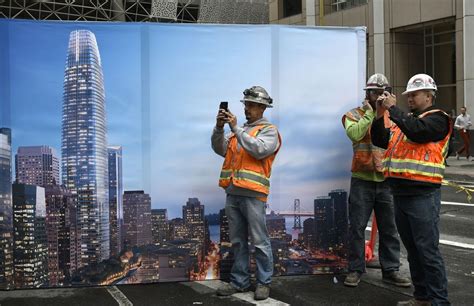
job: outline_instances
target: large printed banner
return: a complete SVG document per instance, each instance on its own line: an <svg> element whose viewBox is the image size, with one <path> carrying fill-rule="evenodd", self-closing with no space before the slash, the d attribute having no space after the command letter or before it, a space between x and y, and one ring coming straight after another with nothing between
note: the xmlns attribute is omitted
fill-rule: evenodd
<svg viewBox="0 0 474 306"><path fill-rule="evenodd" d="M272 245L276 276L341 272L347 267L348 191L352 150L341 123L342 114L361 103L364 96L366 40L365 28L314 28L310 27L100 23L73 23L0 20L0 284L3 289L144 283L228 278L233 261L228 222L224 212L225 192L217 185L223 159L212 151L210 139L220 101L229 101L229 108L238 118L239 126L245 122L242 91L254 85L264 86L273 98L275 107L265 111L265 117L279 128L283 141L273 169L267 211L267 225ZM251 258L251 267L255 271L255 261Z"/></svg>

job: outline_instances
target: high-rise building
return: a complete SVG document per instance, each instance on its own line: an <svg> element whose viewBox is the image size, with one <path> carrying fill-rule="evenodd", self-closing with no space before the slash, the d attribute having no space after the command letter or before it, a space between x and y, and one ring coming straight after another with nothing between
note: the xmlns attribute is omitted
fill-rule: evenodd
<svg viewBox="0 0 474 306"><path fill-rule="evenodd" d="M219 212L220 236L220 242L223 243L230 243L229 230L229 224L228 219L225 213L225 209L221 209Z"/></svg>
<svg viewBox="0 0 474 306"><path fill-rule="evenodd" d="M197 198L189 198L185 205L182 207L183 213L183 220L185 225L188 226L191 232L191 239L193 239L203 243L206 241L205 232L205 228L204 207Z"/></svg>
<svg viewBox="0 0 474 306"><path fill-rule="evenodd" d="M225 209L221 209L219 212L220 226L220 245L219 249L220 255L219 268L220 276L219 274L220 279L225 280L230 280L230 274L234 260L232 245L230 241L229 230L229 224L228 219L225 213Z"/></svg>
<svg viewBox="0 0 474 306"><path fill-rule="evenodd" d="M123 216L123 187L122 164L122 146L108 146L108 159L109 193L109 203L110 225L110 250L111 256L117 256L122 251L122 238Z"/></svg>
<svg viewBox="0 0 474 306"><path fill-rule="evenodd" d="M314 233L315 227L313 218L307 218L303 223L303 241L305 246L309 249L313 249L315 246L314 237Z"/></svg>
<svg viewBox="0 0 474 306"><path fill-rule="evenodd" d="M16 288L35 288L48 286L48 257L47 240L45 220L46 216L45 189L41 187L32 185L18 184L14 183L12 188L13 192L13 216L14 238L13 259L14 257L14 282Z"/></svg>
<svg viewBox="0 0 474 306"><path fill-rule="evenodd" d="M315 229L314 233L315 241L315 248L320 249L327 251L335 245L335 239L334 206L334 201L331 197L325 196L321 196L314 200L314 221Z"/></svg>
<svg viewBox="0 0 474 306"><path fill-rule="evenodd" d="M170 239L169 235L170 229L167 214L167 209L152 209L151 212L152 231L153 241L154 244L160 244Z"/></svg>
<svg viewBox="0 0 474 306"><path fill-rule="evenodd" d="M124 240L123 247L127 249L137 246L147 245L152 243L151 216L151 197L143 191L125 191L123 199L124 225Z"/></svg>
<svg viewBox="0 0 474 306"><path fill-rule="evenodd" d="M12 175L11 152L11 130L8 128L0 128L0 251L0 289L10 289L13 285L13 246L12 201L12 184L11 179Z"/></svg>
<svg viewBox="0 0 474 306"><path fill-rule="evenodd" d="M79 247L77 237L77 213L75 197L63 186L55 185L49 185L45 187L46 207L46 228L48 248L48 264L49 286L61 286L70 285L71 275L77 268L78 255L77 251Z"/></svg>
<svg viewBox="0 0 474 306"><path fill-rule="evenodd" d="M23 184L34 185L44 187L48 185L52 185L53 183L60 184L59 175L59 161L55 150L48 146L27 146L25 147L19 147L16 155L15 156L15 166L16 182Z"/></svg>
<svg viewBox="0 0 474 306"><path fill-rule="evenodd" d="M273 211L268 215L266 217L266 224L268 232L269 237L272 239L281 240L285 240L286 236L285 219L283 216L276 215Z"/></svg>
<svg viewBox="0 0 474 306"><path fill-rule="evenodd" d="M170 239L175 240L186 239L190 239L192 235L192 234L189 227L185 224L183 219L179 218L175 218L170 221Z"/></svg>
<svg viewBox="0 0 474 306"><path fill-rule="evenodd" d="M92 32L85 30L77 30L70 33L64 81L62 128L62 173L63 183L73 194L77 195L79 236L81 248L79 249L80 261L80 267L99 262L109 258L110 251L109 246L110 242L108 186L108 177L105 96L101 60L95 36Z"/></svg>
<svg viewBox="0 0 474 306"><path fill-rule="evenodd" d="M337 245L342 246L347 245L348 229L348 210L347 191L340 189L331 191L328 195L333 199L334 205L335 231L335 236Z"/></svg>

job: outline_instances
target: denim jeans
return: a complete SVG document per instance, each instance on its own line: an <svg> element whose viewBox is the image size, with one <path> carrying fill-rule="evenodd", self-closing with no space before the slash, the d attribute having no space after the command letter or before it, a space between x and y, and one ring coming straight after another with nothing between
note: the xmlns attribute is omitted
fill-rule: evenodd
<svg viewBox="0 0 474 306"><path fill-rule="evenodd" d="M351 180L349 203L350 236L349 265L349 272L365 273L365 232L367 224L373 210L374 210L379 233L379 259L383 272L398 271L400 264L400 243L395 223L394 210L391 192L388 182L379 182L367 181L353 177Z"/></svg>
<svg viewBox="0 0 474 306"><path fill-rule="evenodd" d="M230 281L233 286L239 289L245 289L250 286L249 255L249 248L248 239L249 235L255 247L255 256L257 268L256 277L258 283L263 284L270 284L273 271L273 255L269 237L266 226L265 211L265 203L252 197L239 196L227 194L225 210L228 219L230 240L232 244L234 255L234 261L231 272Z"/></svg>
<svg viewBox="0 0 474 306"><path fill-rule="evenodd" d="M439 219L439 214L441 203L440 191L438 188L436 191L412 196L394 196L396 222L402 240L408 252L408 258L411 276L414 287L414 297L418 299L431 300L432 305L449 305L447 287L447 281L444 263L438 247L439 241L439 231L438 227Z"/></svg>

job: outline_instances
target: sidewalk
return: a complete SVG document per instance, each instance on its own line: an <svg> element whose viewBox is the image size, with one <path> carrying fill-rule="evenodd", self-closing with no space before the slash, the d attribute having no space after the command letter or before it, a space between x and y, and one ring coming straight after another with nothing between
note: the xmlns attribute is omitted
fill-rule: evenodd
<svg viewBox="0 0 474 306"><path fill-rule="evenodd" d="M470 161L465 158L467 157L460 157L458 161L455 156L448 156L447 162L449 166L445 168L445 179L452 180L474 180L474 161Z"/></svg>

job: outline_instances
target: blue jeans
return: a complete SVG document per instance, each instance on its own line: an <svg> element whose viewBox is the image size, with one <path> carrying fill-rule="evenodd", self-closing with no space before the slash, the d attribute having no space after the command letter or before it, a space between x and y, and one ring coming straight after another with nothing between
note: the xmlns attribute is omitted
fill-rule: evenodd
<svg viewBox="0 0 474 306"><path fill-rule="evenodd" d="M438 227L439 219L439 214L441 203L440 191L438 188L436 191L412 196L394 196L396 221L400 236L408 252L408 258L411 276L414 287L414 298L422 300L430 300L433 305L449 305L447 287L447 279L443 260L438 247L439 241L439 231Z"/></svg>
<svg viewBox="0 0 474 306"><path fill-rule="evenodd" d="M229 225L229 234L233 249L234 255L234 261L231 272L230 283L235 287L239 289L245 289L250 286L249 255L249 248L248 239L249 235L255 247L255 256L257 268L256 277L258 283L263 284L270 284L273 271L273 257L271 245L266 226L265 211L265 203L255 198L227 194L225 210Z"/></svg>
<svg viewBox="0 0 474 306"><path fill-rule="evenodd" d="M393 202L390 188L388 182L379 182L367 181L352 177L351 182L349 202L350 237L349 268L350 272L356 271L360 273L365 273L365 232L368 221L373 210L374 210L379 233L379 259L383 272L398 271L400 264L400 243L395 222Z"/></svg>

